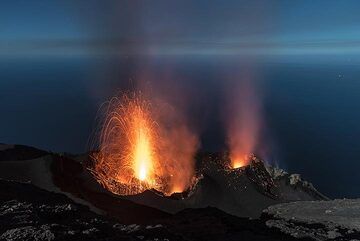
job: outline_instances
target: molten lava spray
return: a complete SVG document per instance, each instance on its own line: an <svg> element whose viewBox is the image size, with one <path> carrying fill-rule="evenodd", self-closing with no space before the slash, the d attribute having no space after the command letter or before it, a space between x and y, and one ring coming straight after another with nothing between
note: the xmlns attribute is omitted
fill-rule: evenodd
<svg viewBox="0 0 360 241"><path fill-rule="evenodd" d="M230 152L231 167L236 168L241 167L248 164L249 160L249 155L254 152L258 141L261 124L261 111L259 98L253 83L248 77L242 79L231 86L232 88L229 95L228 104L229 110L227 115L228 125L228 131L227 133Z"/></svg>
<svg viewBox="0 0 360 241"><path fill-rule="evenodd" d="M188 143L194 144L189 154L187 145L182 142L190 135L185 129L179 132L177 128L168 128L163 126L158 107L154 107L139 93L133 93L129 95L125 95L120 98L112 98L105 106L104 117L100 131L99 152L93 156L96 161L93 171L99 182L111 191L118 194L125 195L140 193L147 189L155 189L168 195L176 191L180 193L191 185L193 174L193 155L196 149L196 145L192 139L187 139ZM184 132L186 136L181 136Z"/></svg>

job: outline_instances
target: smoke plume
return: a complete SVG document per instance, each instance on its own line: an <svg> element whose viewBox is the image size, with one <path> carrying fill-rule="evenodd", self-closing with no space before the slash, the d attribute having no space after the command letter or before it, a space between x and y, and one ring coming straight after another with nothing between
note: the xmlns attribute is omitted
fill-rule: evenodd
<svg viewBox="0 0 360 241"><path fill-rule="evenodd" d="M227 137L230 154L231 163L232 167L237 168L246 165L248 162L248 155L255 152L256 148L259 143L259 137L262 125L262 117L261 104L258 91L254 82L250 75L243 75L235 81L231 81L230 87L228 93L227 104L228 110L226 115L227 127Z"/></svg>

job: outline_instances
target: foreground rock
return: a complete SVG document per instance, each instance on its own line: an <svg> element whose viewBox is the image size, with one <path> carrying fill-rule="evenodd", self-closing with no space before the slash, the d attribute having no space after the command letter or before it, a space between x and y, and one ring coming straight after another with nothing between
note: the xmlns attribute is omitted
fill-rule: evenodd
<svg viewBox="0 0 360 241"><path fill-rule="evenodd" d="M343 199L344 200L322 201L305 201L274 205L267 208L263 213L263 219L265 220L268 227L277 229L296 238L310 238L314 240L360 240L360 199L355 199L351 200Z"/></svg>
<svg viewBox="0 0 360 241"><path fill-rule="evenodd" d="M192 209L186 209L174 215L174 216L169 222L165 224L169 229L169 230L182 235L186 240L217 241L282 241L298 241L300 240L305 241L311 239L298 239L274 229L267 227L264 221L259 219L254 219L240 218L223 212L216 208L206 207L208 208Z"/></svg>
<svg viewBox="0 0 360 241"><path fill-rule="evenodd" d="M31 184L0 180L0 240L12 241L33 240L41 241L50 240L106 240L110 241L121 240L175 240L186 240L190 241L201 240L211 241L232 240L242 240L246 241L259 240L269 241L286 240L298 240L290 236L269 228L260 220L251 220L234 216L227 214L216 208L186 209L174 215L169 215L160 220L153 220L153 224L124 224L105 216L95 214L85 206L77 204L64 195L50 192L36 187ZM140 212L133 216L141 216Z"/></svg>
<svg viewBox="0 0 360 241"><path fill-rule="evenodd" d="M38 188L30 184L19 183L10 181L0 180L0 240L11 241L34 240L106 240L183 240L183 239L171 233L161 225L157 225L147 226L135 224L128 225L120 224L113 220L96 214L92 212L85 206L75 203L64 195L52 193Z"/></svg>

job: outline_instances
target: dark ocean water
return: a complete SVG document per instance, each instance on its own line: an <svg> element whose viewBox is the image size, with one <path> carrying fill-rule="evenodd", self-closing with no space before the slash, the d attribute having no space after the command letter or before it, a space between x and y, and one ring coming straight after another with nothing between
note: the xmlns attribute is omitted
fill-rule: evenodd
<svg viewBox="0 0 360 241"><path fill-rule="evenodd" d="M144 79L155 89L165 96L172 96L172 101L179 102L184 106L190 123L199 133L203 149L214 151L226 148L225 131L222 119L224 112L224 101L233 80L241 77L244 72L249 73L258 93L258 100L262 106L263 133L260 141L262 148L258 151L263 158L284 168L290 172L300 173L314 184L321 192L332 197L360 197L360 140L360 64L349 61L302 60L290 61L269 61L253 62L241 61L231 58L179 57L175 58L165 57L151 59L131 58L98 58L16 58L0 60L0 142L24 144L58 152L83 152L92 129L97 110L101 103L119 91L131 88L137 79ZM173 89L178 89L181 94L172 95Z"/></svg>

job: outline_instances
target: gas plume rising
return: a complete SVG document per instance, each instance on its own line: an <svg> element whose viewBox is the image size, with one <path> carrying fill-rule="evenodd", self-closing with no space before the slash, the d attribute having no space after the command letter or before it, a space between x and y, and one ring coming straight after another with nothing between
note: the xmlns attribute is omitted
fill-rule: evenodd
<svg viewBox="0 0 360 241"><path fill-rule="evenodd" d="M227 123L228 127L227 132L228 142L230 153L231 167L236 168L241 167L248 164L249 160L249 155L255 151L258 141L262 118L259 97L253 82L248 78L244 78L232 85L232 89L229 94L228 105L229 109L227 117Z"/></svg>
<svg viewBox="0 0 360 241"><path fill-rule="evenodd" d="M167 160L164 164L167 173L171 173L171 193L184 191L192 185L195 181L195 164L194 155L198 148L198 138L196 134L190 130L186 121L182 113L169 104L162 102L157 104L160 110L157 115L157 119L160 126L159 133L161 137L161 159Z"/></svg>
<svg viewBox="0 0 360 241"><path fill-rule="evenodd" d="M133 93L119 98L112 98L105 106L103 121L100 128L99 146L99 152L94 155L95 163L93 171L99 182L109 190L117 194L126 195L134 194L142 192L147 189L155 189L167 195L176 192L181 192L189 188L193 180L194 170L194 163L193 156L196 150L197 138L189 132L187 128L179 123L173 123L167 125L164 116L172 117L175 115L159 105L154 107L141 93Z"/></svg>

